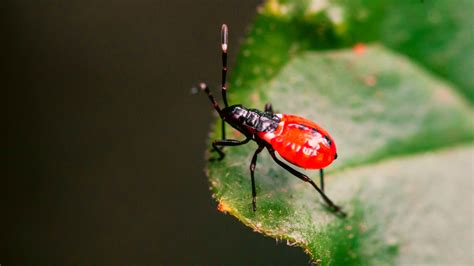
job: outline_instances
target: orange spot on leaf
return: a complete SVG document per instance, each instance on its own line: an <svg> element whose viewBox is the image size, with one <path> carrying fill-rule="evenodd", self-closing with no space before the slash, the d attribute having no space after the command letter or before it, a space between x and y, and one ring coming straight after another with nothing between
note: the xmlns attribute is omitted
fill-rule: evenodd
<svg viewBox="0 0 474 266"><path fill-rule="evenodd" d="M218 207L217 205L217 209L221 212L226 213L231 211L231 210L230 206L223 202L219 202Z"/></svg>
<svg viewBox="0 0 474 266"><path fill-rule="evenodd" d="M366 49L366 45L362 43L358 43L353 46L353 52L357 55L362 55L364 54Z"/></svg>

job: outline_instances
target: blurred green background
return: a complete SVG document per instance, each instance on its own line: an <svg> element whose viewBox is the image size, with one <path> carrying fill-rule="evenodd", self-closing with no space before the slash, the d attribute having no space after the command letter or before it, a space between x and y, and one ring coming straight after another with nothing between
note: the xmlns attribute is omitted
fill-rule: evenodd
<svg viewBox="0 0 474 266"><path fill-rule="evenodd" d="M203 171L205 143L212 117L212 110L204 96L190 96L190 87L201 79L218 86L220 74L219 30L221 23L228 23L230 30L230 71L241 40L256 11L259 1L143 1L45 1L5 1L3 7L3 62L6 70L3 88L7 93L6 145L7 170L2 183L0 253L0 264L45 264L50 265L83 264L206 264L255 264L308 264L309 258L298 248L292 248L252 232L234 219L218 212L208 189L209 185Z"/></svg>

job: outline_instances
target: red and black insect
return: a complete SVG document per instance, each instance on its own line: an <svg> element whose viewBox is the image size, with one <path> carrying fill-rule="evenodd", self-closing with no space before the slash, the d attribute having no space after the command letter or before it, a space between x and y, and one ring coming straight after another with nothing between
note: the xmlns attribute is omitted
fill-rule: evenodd
<svg viewBox="0 0 474 266"><path fill-rule="evenodd" d="M225 24L221 27L222 71L221 91L225 107L221 109L205 83L199 83L199 89L205 92L222 120L222 139L213 141L212 144L213 150L219 154L218 160L222 160L226 154L218 147L231 146L237 146L245 144L252 140L259 144L251 160L250 168L253 202L253 210L256 211L256 193L254 173L258 155L265 147L276 163L300 179L311 184L318 192L331 210L345 217L345 214L341 208L332 202L324 192L324 168L337 158L336 145L329 133L317 124L302 117L291 115L274 113L271 104L266 104L264 111L247 108L241 105L235 105L229 106L226 94L227 90L226 85L228 40L228 30ZM320 169L320 189L311 178L286 164L276 156L276 152L287 161L296 166L307 169ZM225 121L245 136L244 140L225 139Z"/></svg>

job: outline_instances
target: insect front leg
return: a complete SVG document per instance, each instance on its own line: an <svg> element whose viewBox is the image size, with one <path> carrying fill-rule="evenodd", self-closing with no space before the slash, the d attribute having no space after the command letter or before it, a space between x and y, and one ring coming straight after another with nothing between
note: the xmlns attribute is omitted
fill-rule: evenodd
<svg viewBox="0 0 474 266"><path fill-rule="evenodd" d="M225 157L225 153L217 146L237 146L242 145L247 143L252 139L247 137L246 139L242 141L230 139L217 140L213 141L212 146L214 150L214 151L218 152L219 156L219 158L217 158L217 160L221 160ZM211 159L211 160L215 160L216 159Z"/></svg>
<svg viewBox="0 0 474 266"><path fill-rule="evenodd" d="M222 118L221 121L221 135L222 139L226 139L226 131L225 122Z"/></svg>
<svg viewBox="0 0 474 266"><path fill-rule="evenodd" d="M253 197L252 201L253 211L256 211L256 190L254 174L256 166L257 159L257 155L263 150L264 146L262 145L263 146L259 146L257 150L255 152L252 158L250 166L251 177L252 191L252 197Z"/></svg>

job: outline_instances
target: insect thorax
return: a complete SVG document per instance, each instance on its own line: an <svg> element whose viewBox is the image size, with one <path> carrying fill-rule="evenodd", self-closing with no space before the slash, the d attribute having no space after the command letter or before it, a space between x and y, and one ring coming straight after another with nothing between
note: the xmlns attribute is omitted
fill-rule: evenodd
<svg viewBox="0 0 474 266"><path fill-rule="evenodd" d="M279 117L271 113L261 111L257 109L248 109L240 105L233 105L223 109L224 119L235 128L240 131L244 133L252 133L250 134L261 132L272 132L276 130L280 121Z"/></svg>

